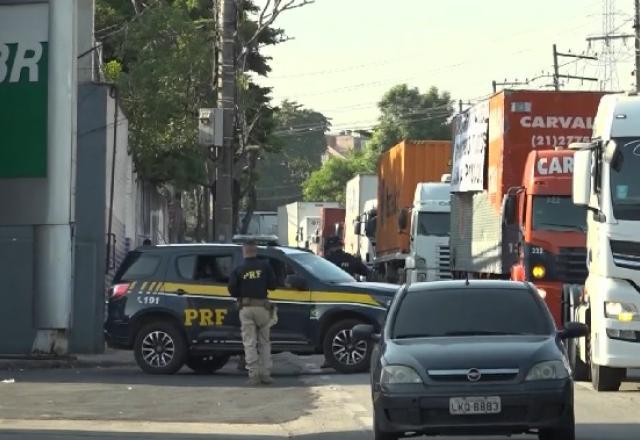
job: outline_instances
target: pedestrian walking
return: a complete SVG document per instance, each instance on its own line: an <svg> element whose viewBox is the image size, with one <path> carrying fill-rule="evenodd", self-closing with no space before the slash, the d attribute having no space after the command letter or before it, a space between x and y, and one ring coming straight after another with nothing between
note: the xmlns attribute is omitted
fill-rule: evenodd
<svg viewBox="0 0 640 440"><path fill-rule="evenodd" d="M228 289L231 295L236 298L238 302L245 361L249 376L248 384L252 385L267 384L273 383L271 376L272 361L271 356L270 329L277 321L277 307L268 300L268 290L273 290L277 287L276 277L269 262L257 258L257 247L255 241L249 240L243 244L243 250L244 262L232 272L229 280Z"/></svg>

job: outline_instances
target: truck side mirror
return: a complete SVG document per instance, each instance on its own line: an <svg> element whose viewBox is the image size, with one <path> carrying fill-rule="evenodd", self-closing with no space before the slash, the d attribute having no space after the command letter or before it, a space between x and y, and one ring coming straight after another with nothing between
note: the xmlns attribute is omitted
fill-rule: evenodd
<svg viewBox="0 0 640 440"><path fill-rule="evenodd" d="M573 203L578 206L589 206L591 192L592 170L592 151L588 149L579 150L574 153L574 159L572 183L572 191Z"/></svg>
<svg viewBox="0 0 640 440"><path fill-rule="evenodd" d="M377 222L375 217L373 217L368 220L365 226L365 233L368 238L375 238L376 232L376 222Z"/></svg>
<svg viewBox="0 0 640 440"><path fill-rule="evenodd" d="M613 140L609 140L606 145L604 152L604 160L610 164L611 168L617 172L621 170L623 164L624 158L620 151L618 144Z"/></svg>
<svg viewBox="0 0 640 440"><path fill-rule="evenodd" d="M359 236L361 232L361 223L359 220L355 220L354 223L353 227L354 227L353 231L354 235Z"/></svg>
<svg viewBox="0 0 640 440"><path fill-rule="evenodd" d="M516 194L510 194L505 197L503 208L503 220L506 225L512 225L516 223L517 212Z"/></svg>
<svg viewBox="0 0 640 440"><path fill-rule="evenodd" d="M398 227L400 231L403 231L407 229L409 221L408 210L404 208L400 210L398 220Z"/></svg>

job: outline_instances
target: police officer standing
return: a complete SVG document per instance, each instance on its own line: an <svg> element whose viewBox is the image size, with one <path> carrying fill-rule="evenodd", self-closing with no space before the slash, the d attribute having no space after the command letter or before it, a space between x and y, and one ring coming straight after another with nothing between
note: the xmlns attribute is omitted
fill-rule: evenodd
<svg viewBox="0 0 640 440"><path fill-rule="evenodd" d="M257 249L255 241L248 240L243 246L244 262L231 273L228 288L231 295L237 299L240 310L239 311L246 366L249 372L249 385L269 384L273 383L270 372L272 367L270 336L270 328L277 322L277 311L274 305L267 300L268 291L276 288L276 278L272 268L268 262L257 258Z"/></svg>
<svg viewBox="0 0 640 440"><path fill-rule="evenodd" d="M325 258L348 273L353 276L360 275L367 277L369 274L369 270L365 264L358 258L346 252L342 249L342 243L339 237L334 236L327 239L325 243Z"/></svg>

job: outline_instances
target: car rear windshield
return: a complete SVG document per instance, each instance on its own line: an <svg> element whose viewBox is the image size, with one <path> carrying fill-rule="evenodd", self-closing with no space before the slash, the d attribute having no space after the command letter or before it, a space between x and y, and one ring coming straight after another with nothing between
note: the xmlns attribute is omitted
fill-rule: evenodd
<svg viewBox="0 0 640 440"><path fill-rule="evenodd" d="M490 335L504 335L523 334L546 335L551 333L552 329L548 316L541 303L537 301L529 291L524 289L488 289L471 288L467 289L452 289L417 291L410 291L403 297L395 315L391 338L397 338Z"/></svg>
<svg viewBox="0 0 640 440"><path fill-rule="evenodd" d="M121 265L116 274L113 281L115 283L133 281L147 278L155 274L161 260L160 256L134 251L129 253Z"/></svg>

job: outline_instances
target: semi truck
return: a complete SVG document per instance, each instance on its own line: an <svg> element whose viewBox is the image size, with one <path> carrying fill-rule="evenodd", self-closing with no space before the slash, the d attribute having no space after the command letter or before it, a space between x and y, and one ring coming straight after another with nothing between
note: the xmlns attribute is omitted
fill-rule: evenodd
<svg viewBox="0 0 640 440"><path fill-rule="evenodd" d="M409 255L406 259L405 267L407 283L451 279L449 239L450 231L450 175L444 175L441 183L420 182L416 187L413 204L411 210L401 214L401 227L405 226L404 221L410 214L410 240Z"/></svg>
<svg viewBox="0 0 640 440"><path fill-rule="evenodd" d="M361 219L365 212L365 204L369 201L376 198L378 181L376 175L372 174L359 174L347 182L346 188L345 209L344 250L348 253L358 257L364 262L368 262L367 258L367 254L371 254L370 243L362 229Z"/></svg>
<svg viewBox="0 0 640 440"><path fill-rule="evenodd" d="M612 94L603 97L599 104L591 141L572 145L575 155L573 182L573 202L588 209L587 222L588 277L583 289L572 291L567 301L571 305L570 312L574 319L590 326L590 336L577 341L569 352L576 379L586 380L590 377L596 391L618 391L628 368L640 368L640 116L640 97L635 94Z"/></svg>
<svg viewBox="0 0 640 440"><path fill-rule="evenodd" d="M278 218L277 223L279 244L283 246L298 246L301 240L298 240L300 233L300 228L304 217L319 217L321 208L336 208L340 207L339 203L333 202L296 202L278 207Z"/></svg>
<svg viewBox="0 0 640 440"><path fill-rule="evenodd" d="M563 323L562 299L565 286L580 285L586 280L584 210L572 205L570 179L573 163L572 153L557 150L567 148L570 143L589 139L595 114L602 92L515 91L505 90L454 117L454 153L452 174L451 221L451 270L454 278L484 278L515 279L533 282L544 297L558 325Z"/></svg>
<svg viewBox="0 0 640 440"><path fill-rule="evenodd" d="M381 155L378 164L378 184L375 228L368 227L367 235L372 238L375 234L375 257L373 262L374 272L377 279L393 283L403 283L406 279L405 268L406 260L410 255L410 238L411 222L403 208L412 208L417 183L441 182L442 176L450 172L451 142L430 140L414 141L404 140ZM406 218L402 222L401 217Z"/></svg>
<svg viewBox="0 0 640 440"><path fill-rule="evenodd" d="M321 208L320 224L314 239L317 246L317 255L324 256L326 251L325 246L326 240L331 237L337 237L341 240L344 240L345 208Z"/></svg>

